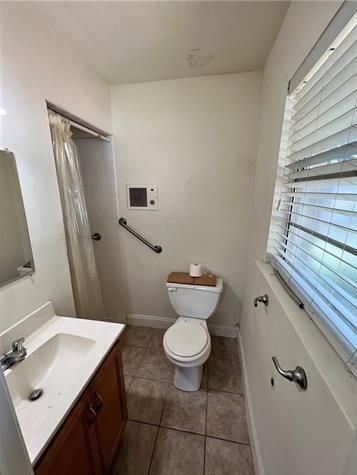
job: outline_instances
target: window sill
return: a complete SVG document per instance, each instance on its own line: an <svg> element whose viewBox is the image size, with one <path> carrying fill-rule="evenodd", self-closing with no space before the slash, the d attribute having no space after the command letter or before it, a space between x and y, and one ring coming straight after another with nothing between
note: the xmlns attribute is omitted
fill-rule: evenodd
<svg viewBox="0 0 357 475"><path fill-rule="evenodd" d="M306 311L299 308L281 284L273 272L271 265L260 261L256 261L257 266L284 312L289 320L302 344L311 358L326 384L329 388L341 410L345 413L346 418L354 430L357 426L357 380L348 370L342 360L313 321Z"/></svg>

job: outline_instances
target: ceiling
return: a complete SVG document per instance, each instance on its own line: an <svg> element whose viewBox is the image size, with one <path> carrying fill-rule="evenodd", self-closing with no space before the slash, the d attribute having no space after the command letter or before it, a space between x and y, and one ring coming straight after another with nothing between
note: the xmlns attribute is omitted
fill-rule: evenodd
<svg viewBox="0 0 357 475"><path fill-rule="evenodd" d="M60 2L40 1L29 3L77 53L88 62L103 79L110 84L127 83L217 74L250 71L262 68L279 30L290 2L278 1L116 1L66 1Z"/></svg>

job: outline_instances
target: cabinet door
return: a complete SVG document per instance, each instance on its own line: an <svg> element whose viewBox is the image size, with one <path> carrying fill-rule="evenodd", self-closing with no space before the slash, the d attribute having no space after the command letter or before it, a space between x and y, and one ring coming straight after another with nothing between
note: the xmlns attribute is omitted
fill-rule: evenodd
<svg viewBox="0 0 357 475"><path fill-rule="evenodd" d="M98 459L98 452L92 451L91 435L91 425L94 429L94 417L89 413L87 401L84 397L83 399L79 401L59 432L38 464L35 469L36 475L99 475L100 463Z"/></svg>
<svg viewBox="0 0 357 475"><path fill-rule="evenodd" d="M91 402L96 412L96 423L97 437L100 451L102 456L103 470L106 473L109 469L119 442L125 423L127 416L125 397L125 392L121 367L121 359L119 351L113 351L100 369L91 386L90 395Z"/></svg>

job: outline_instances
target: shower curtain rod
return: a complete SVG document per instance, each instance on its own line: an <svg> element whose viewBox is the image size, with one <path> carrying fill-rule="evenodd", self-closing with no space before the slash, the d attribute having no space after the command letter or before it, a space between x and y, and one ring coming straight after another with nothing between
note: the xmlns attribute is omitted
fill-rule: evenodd
<svg viewBox="0 0 357 475"><path fill-rule="evenodd" d="M59 114L70 121L71 125L92 135L100 139L105 141L110 142L110 135L106 132L94 126L72 114L68 112L64 109L48 101L46 101L47 108L53 112Z"/></svg>
<svg viewBox="0 0 357 475"><path fill-rule="evenodd" d="M110 139L94 131L75 122L70 119L68 119L71 125L78 129L86 132L95 137L105 141L110 143Z"/></svg>

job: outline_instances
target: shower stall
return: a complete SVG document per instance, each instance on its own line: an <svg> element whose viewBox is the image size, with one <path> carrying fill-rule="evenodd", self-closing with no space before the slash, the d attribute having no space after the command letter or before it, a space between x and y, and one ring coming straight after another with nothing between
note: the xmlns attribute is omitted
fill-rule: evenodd
<svg viewBox="0 0 357 475"><path fill-rule="evenodd" d="M119 238L117 190L113 145L110 136L87 124L83 125L82 121L63 111L59 113L57 108L49 106L49 119L65 228L67 251L77 317L116 321L125 321L125 312L122 288L122 271Z"/></svg>

